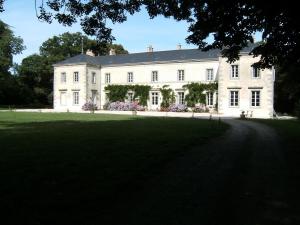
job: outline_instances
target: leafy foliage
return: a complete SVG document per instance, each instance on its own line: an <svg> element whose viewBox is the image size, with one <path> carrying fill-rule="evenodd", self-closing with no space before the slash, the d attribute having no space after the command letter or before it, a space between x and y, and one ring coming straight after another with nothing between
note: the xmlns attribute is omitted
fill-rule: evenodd
<svg viewBox="0 0 300 225"><path fill-rule="evenodd" d="M107 96L110 102L121 102L125 101L126 96L129 90L134 92L134 99L140 98L139 99L139 104L143 106L145 106L147 105L147 101L149 98L149 92L151 88L150 86L146 85L109 85L105 87L105 91L107 92Z"/></svg>
<svg viewBox="0 0 300 225"><path fill-rule="evenodd" d="M145 7L151 18L161 15L168 17L172 17L178 21L187 21L189 25L188 31L191 33L187 38L187 42L195 44L200 48L205 50L214 49L221 49L223 56L228 57L229 61L231 62L239 58L239 51L243 48L254 42L253 35L256 32L262 32L262 37L263 41L250 52L255 56L262 55L261 59L258 65L262 67L270 67L273 65L279 65L299 63L300 59L300 28L298 24L298 9L296 1L288 1L283 4L276 3L272 5L272 11L268 1L255 0L251 1L247 0L236 0L226 1L204 0L193 1L187 0L172 0L164 1L134 0L122 1L124 0L106 1L64 0L45 0L38 6L39 12L38 18L50 23L55 19L61 24L70 26L80 20L83 31L87 34L97 37L98 42L112 42L114 39L111 28L107 27L107 24L121 23L127 20L127 15L140 11L141 7ZM204 40L210 35L213 35L214 39L213 43L208 43ZM0 11L3 11L3 0L0 3Z"/></svg>
<svg viewBox="0 0 300 225"><path fill-rule="evenodd" d="M175 95L174 91L170 88L169 87L168 89L169 85L164 85L161 89L160 87L160 91L162 95L162 99L161 106L162 109L166 109L172 104L175 102Z"/></svg>
<svg viewBox="0 0 300 225"><path fill-rule="evenodd" d="M201 83L193 83L182 86L185 88L187 88L189 93L186 95L185 100L186 101L188 106L191 107L195 107L195 104L200 103L205 104L206 101L206 97L205 92L213 92L217 91L217 87L218 87L217 83L207 83L209 84Z"/></svg>
<svg viewBox="0 0 300 225"><path fill-rule="evenodd" d="M275 111L283 113L294 113L296 105L295 105L299 100L300 102L300 65L291 65L287 67L277 68L277 72L276 77L274 88L275 88L275 92L274 105Z"/></svg>
<svg viewBox="0 0 300 225"><path fill-rule="evenodd" d="M14 55L21 53L25 48L23 41L20 37L16 37L11 30L9 26L0 20L0 104L18 104L24 101L27 96L27 89L19 84L17 77L12 75L10 71L14 65L12 60ZM0 9L1 12L1 6Z"/></svg>

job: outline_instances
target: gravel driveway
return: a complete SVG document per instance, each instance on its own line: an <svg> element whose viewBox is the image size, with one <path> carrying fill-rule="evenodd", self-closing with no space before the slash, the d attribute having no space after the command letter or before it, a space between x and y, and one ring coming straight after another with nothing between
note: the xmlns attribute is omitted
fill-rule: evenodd
<svg viewBox="0 0 300 225"><path fill-rule="evenodd" d="M223 225L227 224L234 225L258 225L295 224L295 219L290 213L289 205L287 201L288 187L286 180L287 171L285 161L281 151L282 147L280 140L274 130L262 124L250 121L228 120L224 121L232 126L222 137L213 140L205 145L188 151L167 166L162 172L145 184L142 190L137 191L131 201L131 196L127 196L129 200L115 207L120 217L113 219L114 223L125 225L134 224L145 225L149 224L172 225Z"/></svg>

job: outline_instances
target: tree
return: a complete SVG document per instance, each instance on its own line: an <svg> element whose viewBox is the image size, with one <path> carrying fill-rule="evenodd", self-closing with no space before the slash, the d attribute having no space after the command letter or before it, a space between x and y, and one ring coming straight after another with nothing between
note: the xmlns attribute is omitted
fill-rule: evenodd
<svg viewBox="0 0 300 225"><path fill-rule="evenodd" d="M238 53L244 47L254 42L253 35L256 32L262 32L263 41L249 53L255 56L261 55L261 59L258 66L263 67L270 67L274 65L295 64L300 62L300 27L298 24L298 8L295 1L289 0L282 2L273 2L270 9L270 4L268 1L254 0L229 0L225 1L207 0L189 1L191 0L172 0L164 1L142 0L124 0L107 1L101 0L97 1L91 0L87 1L83 0L45 0L43 4L39 6L39 19L46 21L50 23L54 19L65 25L71 25L80 19L83 30L86 34L96 36L99 42L112 42L114 38L111 33L111 28L107 27L107 21L109 20L113 23L120 23L125 21L128 14L133 14L141 9L142 6L146 8L151 18L161 15L168 17L173 17L176 21L184 20L188 22L189 26L188 31L192 33L186 38L188 42L198 45L200 49L208 50L213 48L222 49L223 56L228 57L230 63L238 58ZM209 45L205 40L211 33L214 37L214 41ZM0 3L0 8L3 4L3 0Z"/></svg>
<svg viewBox="0 0 300 225"><path fill-rule="evenodd" d="M13 55L15 55L20 53L26 48L23 44L23 40L19 37L14 36L13 32L10 30L9 26L0 20L0 72L3 73L7 73L9 69L13 66Z"/></svg>
<svg viewBox="0 0 300 225"><path fill-rule="evenodd" d="M9 72L13 65L13 55L21 53L25 48L23 44L23 40L19 37L14 36L13 32L11 31L9 26L0 20L0 104L7 104L11 103L15 104L21 102L19 93L21 90L17 81L16 77ZM0 9L1 11L1 6Z"/></svg>

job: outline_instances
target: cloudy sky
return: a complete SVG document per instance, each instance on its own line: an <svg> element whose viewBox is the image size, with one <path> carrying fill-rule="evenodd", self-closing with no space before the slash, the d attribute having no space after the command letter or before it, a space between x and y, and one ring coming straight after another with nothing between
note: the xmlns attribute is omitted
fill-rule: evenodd
<svg viewBox="0 0 300 225"><path fill-rule="evenodd" d="M145 11L139 13L129 17L127 21L121 24L112 25L113 30L113 34L116 38L115 43L120 43L130 52L140 52L145 51L147 46L151 44L155 51L175 49L177 44L180 43L183 48L195 48L196 46L186 44L185 39L188 35L187 29L188 25L184 22L177 22L171 19L167 19L160 17L151 20ZM51 24L39 21L36 16L34 0L6 0L4 6L6 11L0 14L0 19L9 24L16 35L22 37L26 46L26 50L21 55L15 56L14 61L20 63L24 57L34 53L38 53L40 44L52 36L61 34L65 32L81 32L80 24L76 24L71 27L65 27L55 22Z"/></svg>

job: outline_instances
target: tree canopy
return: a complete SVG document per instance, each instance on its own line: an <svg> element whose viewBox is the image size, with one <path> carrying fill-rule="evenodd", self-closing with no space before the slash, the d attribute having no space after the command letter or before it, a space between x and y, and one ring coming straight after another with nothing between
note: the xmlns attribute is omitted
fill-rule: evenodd
<svg viewBox="0 0 300 225"><path fill-rule="evenodd" d="M261 55L259 66L264 67L270 67L273 65L282 65L286 64L299 63L300 59L300 51L299 47L300 37L300 27L298 24L298 8L295 1L289 0L282 2L272 2L257 0L229 0L225 1L207 0L200 0L196 1L186 0L167 0L163 1L143 0L116 0L112 1L100 0L96 1L92 0L44 0L38 7L39 14L38 15L39 19L51 23L54 19L65 25L71 25L79 20L83 30L86 34L96 36L99 42L110 42L114 39L111 28L107 25L107 21L114 23L120 23L125 21L128 15L140 11L141 7L145 7L151 18L161 15L168 17L173 17L176 21L184 20L188 22L189 26L188 30L191 34L186 38L187 42L195 44L200 48L205 50L214 49L221 49L223 56L228 57L230 62L237 60L239 51L250 43L254 43L253 36L254 32L262 32L262 42L252 50L251 54L255 56ZM209 35L214 35L214 41L208 44L205 40ZM0 11L3 4L4 0L0 0Z"/></svg>
<svg viewBox="0 0 300 225"><path fill-rule="evenodd" d="M7 73L9 69L13 66L13 55L15 55L21 53L25 48L24 44L23 46L23 41L20 37L16 37L11 30L8 25L3 22L0 19L0 72L3 73Z"/></svg>

